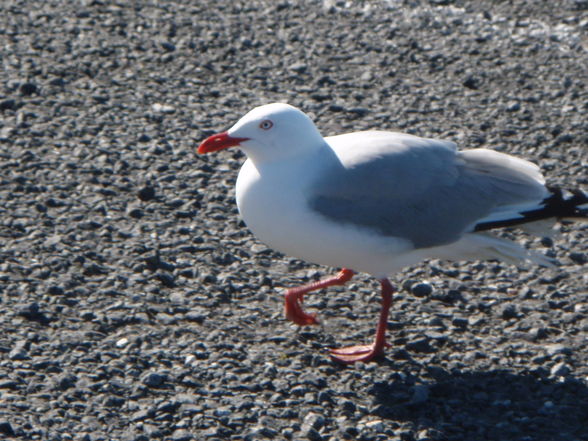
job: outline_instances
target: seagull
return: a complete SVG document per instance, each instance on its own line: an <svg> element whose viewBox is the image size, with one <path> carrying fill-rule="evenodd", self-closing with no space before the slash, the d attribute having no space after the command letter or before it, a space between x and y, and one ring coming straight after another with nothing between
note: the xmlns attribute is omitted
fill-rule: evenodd
<svg viewBox="0 0 588 441"><path fill-rule="evenodd" d="M405 268L430 258L454 261L491 259L514 263L525 260L547 266L553 265L549 259L516 243L490 234L489 230L505 227L521 227L549 220L551 224L559 219L588 219L588 195L580 190L568 192L547 186L538 167L528 161L484 148L459 151L453 142L384 131L366 131L323 137L309 116L293 106L280 102L254 108L227 131L210 136L199 145L197 152L203 154L238 146L247 156L236 181L236 201L241 217L256 237L273 249L306 261L342 269L335 276L287 290L285 296L285 317L300 326L318 324L317 316L303 311L304 294L348 282L357 271L372 275L380 281L382 304L374 339L371 344L332 349L329 355L336 361L344 363L367 362L382 355L388 345L385 334L394 288L387 277Z"/></svg>

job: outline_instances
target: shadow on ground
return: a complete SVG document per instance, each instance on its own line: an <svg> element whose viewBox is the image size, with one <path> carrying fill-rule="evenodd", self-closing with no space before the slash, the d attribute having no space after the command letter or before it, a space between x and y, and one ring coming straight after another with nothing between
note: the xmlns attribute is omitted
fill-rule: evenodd
<svg viewBox="0 0 588 441"><path fill-rule="evenodd" d="M376 382L369 392L373 396L376 407L372 412L381 418L414 423L420 430L428 429L428 439L441 440L559 441L588 440L588 387L576 379L550 379L547 373L515 373L499 370L484 372L447 371L439 368L429 368L426 381L417 377L400 374L391 382Z"/></svg>

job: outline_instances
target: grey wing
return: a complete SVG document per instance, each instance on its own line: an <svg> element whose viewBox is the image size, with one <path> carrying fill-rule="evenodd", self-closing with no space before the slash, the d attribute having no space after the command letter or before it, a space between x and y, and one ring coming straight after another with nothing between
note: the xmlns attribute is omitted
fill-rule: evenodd
<svg viewBox="0 0 588 441"><path fill-rule="evenodd" d="M448 148L446 144L432 140L404 148L391 148L388 152L364 161L352 161L351 165L342 162L328 170L315 184L308 202L310 207L324 216L336 221L373 229L386 236L402 237L410 240L417 249L447 244L457 240L464 233L471 230L477 222L511 208L539 201L547 194L537 167L526 161L493 151L482 149L458 152Z"/></svg>

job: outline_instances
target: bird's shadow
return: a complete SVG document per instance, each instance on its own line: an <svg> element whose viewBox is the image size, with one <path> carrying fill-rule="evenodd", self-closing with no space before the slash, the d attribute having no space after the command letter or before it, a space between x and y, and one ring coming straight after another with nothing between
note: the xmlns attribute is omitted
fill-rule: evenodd
<svg viewBox="0 0 588 441"><path fill-rule="evenodd" d="M398 422L411 422L416 432L426 430L428 440L447 440L554 441L588 440L588 387L577 379L551 379L548 372L515 373L504 370L477 372L449 371L439 368L429 368L425 377L421 378L407 374L394 374L389 381L376 382L369 390L375 405L372 412L382 419ZM409 441L413 438L409 436L402 439Z"/></svg>

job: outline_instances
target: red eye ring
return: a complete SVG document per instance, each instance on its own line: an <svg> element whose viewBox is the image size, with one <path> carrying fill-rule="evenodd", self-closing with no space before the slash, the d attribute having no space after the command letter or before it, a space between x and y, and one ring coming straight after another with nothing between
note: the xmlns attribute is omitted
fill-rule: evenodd
<svg viewBox="0 0 588 441"><path fill-rule="evenodd" d="M273 122L270 120L264 120L259 124L259 128L260 128L263 130L268 130L272 128L273 126Z"/></svg>

